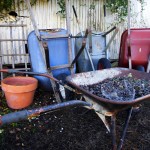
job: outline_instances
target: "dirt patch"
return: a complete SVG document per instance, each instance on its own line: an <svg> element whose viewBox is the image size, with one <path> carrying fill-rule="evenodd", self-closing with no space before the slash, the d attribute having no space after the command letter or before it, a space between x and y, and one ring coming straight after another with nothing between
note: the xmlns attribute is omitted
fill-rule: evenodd
<svg viewBox="0 0 150 150"><path fill-rule="evenodd" d="M3 126L0 130L0 150L29 150L33 149L61 150L108 150L112 149L111 138L105 127L102 122L93 110L88 110L85 108L76 108L70 109L61 110L41 115L37 118L20 122L18 123L13 123L10 125ZM124 144L124 149L127 150L131 149L136 150L148 150L150 147L150 116L150 102L145 102L141 108L141 111L132 118L128 128L126 138ZM51 93L37 90L35 95L34 102L29 108L34 108L42 106L49 105L55 103L55 99ZM121 132L122 128L126 115L126 111L125 111L118 114L117 119L117 134L119 138ZM0 115L6 113L13 111L6 106L5 99L0 92Z"/></svg>

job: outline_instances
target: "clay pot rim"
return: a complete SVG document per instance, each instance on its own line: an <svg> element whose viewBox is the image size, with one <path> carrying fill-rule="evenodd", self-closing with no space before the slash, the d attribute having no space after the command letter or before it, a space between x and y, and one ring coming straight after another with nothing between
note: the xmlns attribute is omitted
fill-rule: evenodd
<svg viewBox="0 0 150 150"><path fill-rule="evenodd" d="M16 93L20 93L25 92L23 93L27 92L32 91L36 89L38 84L38 80L33 77L18 76L14 76L16 77L8 77L2 80L1 83L2 90L7 92ZM28 79L29 81L29 79L33 82L26 84L21 85L9 84L5 83L5 81L9 80L13 80L11 79L19 79L17 80L21 79L25 79L24 80Z"/></svg>
<svg viewBox="0 0 150 150"><path fill-rule="evenodd" d="M1 82L5 84L11 86L15 86L13 85L18 86L24 86L32 84L35 82L39 82L38 81L37 79L33 77L30 77L26 76L28 77L24 76L13 76L15 77L10 77L4 78ZM26 79L24 80L29 79L30 81L34 81L30 83L29 84L17 85L13 84L15 85L11 84L5 83L8 79L8 81L12 79L19 79L17 80L22 79Z"/></svg>

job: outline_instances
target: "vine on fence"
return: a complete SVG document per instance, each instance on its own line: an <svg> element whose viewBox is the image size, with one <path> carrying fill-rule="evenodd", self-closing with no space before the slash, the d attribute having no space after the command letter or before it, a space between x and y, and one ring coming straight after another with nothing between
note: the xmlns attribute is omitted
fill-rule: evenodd
<svg viewBox="0 0 150 150"><path fill-rule="evenodd" d="M121 23L121 22L125 21L125 19L128 13L128 0L105 0L105 5L111 12L112 13L116 15L117 17L117 23ZM0 0L0 12L2 15L4 11L6 13L8 12L14 8L13 6L15 5L15 0ZM60 8L60 10L56 13L59 14L63 17L67 16L66 15L65 8L65 0L57 0L57 3ZM137 0L141 5L141 13L144 9L144 5L145 3L144 1L146 0ZM93 3L91 4L89 9L95 9L94 1L99 1L97 0L93 0ZM30 0L31 5L37 4L35 3L39 0ZM19 4L24 3L24 0L18 0ZM4 17L2 16L0 15L0 17ZM47 0L48 3L49 0Z"/></svg>
<svg viewBox="0 0 150 150"><path fill-rule="evenodd" d="M64 18L66 17L65 4L65 0L57 0L57 4L59 5L60 9L60 10L56 13L59 14Z"/></svg>
<svg viewBox="0 0 150 150"><path fill-rule="evenodd" d="M128 0L107 0L105 1L105 5L111 12L111 13L116 15L117 17L116 24L118 24L125 21L126 18L128 14ZM145 0L137 0L141 5L141 13L144 9Z"/></svg>

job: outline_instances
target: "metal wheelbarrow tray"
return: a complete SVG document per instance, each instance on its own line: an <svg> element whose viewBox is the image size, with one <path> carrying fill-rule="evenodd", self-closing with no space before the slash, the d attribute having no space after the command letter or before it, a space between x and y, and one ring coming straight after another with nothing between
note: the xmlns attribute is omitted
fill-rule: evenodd
<svg viewBox="0 0 150 150"><path fill-rule="evenodd" d="M107 69L82 73L71 75L67 77L67 81L72 87L76 88L79 92L83 94L83 96L88 103L90 103L97 114L101 119L105 125L107 129L111 134L112 136L113 150L118 150L122 149L123 144L128 126L132 113L133 107L145 101L150 100L150 94L134 99L130 101L116 101L100 97L90 93L90 92L82 88L81 85L91 85L96 84L105 80L109 78L113 78L125 76L129 74L132 74L133 79L134 78L147 80L148 82L150 81L150 77L149 73L142 72L135 70L123 68L110 68L112 69ZM128 113L128 114L124 125L122 134L119 142L117 146L116 139L116 116L119 111L125 110L126 108ZM111 118L111 123L107 122L106 116L112 117Z"/></svg>
<svg viewBox="0 0 150 150"><path fill-rule="evenodd" d="M150 100L150 94L146 95L136 99L129 101L117 101L109 100L105 98L99 97L93 94L79 86L82 85L90 85L98 83L103 81L109 78L112 78L124 76L129 74L130 72L134 78L141 79L145 79L149 81L150 79L150 75L147 73L134 70L125 68L110 68L112 69L107 69L95 71L88 72L76 74L71 75L67 77L67 81L70 85L78 90L84 95L85 99L92 100L92 103L96 102L97 103L104 107L107 111L112 112L116 112L126 108L131 107L137 104L147 100Z"/></svg>

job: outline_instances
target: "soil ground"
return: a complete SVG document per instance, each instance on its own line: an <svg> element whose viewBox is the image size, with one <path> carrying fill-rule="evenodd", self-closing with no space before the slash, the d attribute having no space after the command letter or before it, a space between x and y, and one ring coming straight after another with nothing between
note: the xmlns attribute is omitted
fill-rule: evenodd
<svg viewBox="0 0 150 150"><path fill-rule="evenodd" d="M108 150L112 149L111 137L107 130L102 122L93 110L87 110L86 108L80 107L72 109L65 109L45 114L43 114L37 118L7 125L1 127L0 132L0 150L62 150ZM149 150L150 148L150 101L142 103L141 111L133 117L131 119L127 132L123 148L125 150ZM55 103L54 96L48 92L44 92L40 90L37 90L35 95L33 104L28 108L34 108L42 106L49 105ZM117 120L117 136L119 141L120 134L126 115L126 111L118 113ZM0 114L2 115L9 112L14 111L7 107L7 105L5 101L5 97L2 97L2 93L0 93Z"/></svg>

